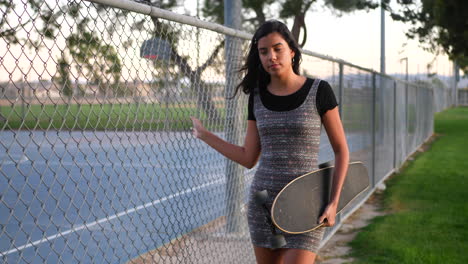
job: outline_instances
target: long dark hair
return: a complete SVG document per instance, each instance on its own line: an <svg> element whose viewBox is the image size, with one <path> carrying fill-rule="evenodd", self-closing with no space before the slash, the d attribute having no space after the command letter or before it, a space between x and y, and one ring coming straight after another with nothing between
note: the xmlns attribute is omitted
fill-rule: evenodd
<svg viewBox="0 0 468 264"><path fill-rule="evenodd" d="M243 78L236 88L235 95L242 87L242 91L247 94L253 92L254 88L262 84L267 85L270 81L270 76L264 69L259 58L258 45L258 40L267 35L274 32L279 33L288 44L289 48L293 50L295 54L293 59L292 66L294 73L299 74L299 69L302 56L297 42L285 24L276 20L269 20L262 24L256 31L251 41L249 51L245 63L238 72L242 74L245 73Z"/></svg>

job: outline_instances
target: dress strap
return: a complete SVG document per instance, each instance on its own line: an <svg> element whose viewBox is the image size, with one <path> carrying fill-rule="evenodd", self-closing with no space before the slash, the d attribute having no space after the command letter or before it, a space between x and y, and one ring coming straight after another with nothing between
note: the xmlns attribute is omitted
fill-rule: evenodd
<svg viewBox="0 0 468 264"><path fill-rule="evenodd" d="M315 91L317 90L319 85L321 81L322 80L317 78L313 80L315 81L313 82L311 90L315 90Z"/></svg>

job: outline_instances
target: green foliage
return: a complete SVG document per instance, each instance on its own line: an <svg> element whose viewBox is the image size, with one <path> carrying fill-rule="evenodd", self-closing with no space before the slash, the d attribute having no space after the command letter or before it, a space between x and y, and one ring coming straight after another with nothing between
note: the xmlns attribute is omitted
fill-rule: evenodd
<svg viewBox="0 0 468 264"><path fill-rule="evenodd" d="M63 56L58 60L57 67L57 72L56 76L53 77L53 81L54 81L62 86L59 89L63 95L67 97L71 97L73 94L73 89L71 84L70 75L70 65L66 58Z"/></svg>
<svg viewBox="0 0 468 264"><path fill-rule="evenodd" d="M280 17L283 18L290 18L294 17L299 14L304 13L307 11L308 7L310 7L312 3L316 2L316 0L303 1L299 0L290 0L284 2L283 7L280 12Z"/></svg>
<svg viewBox="0 0 468 264"><path fill-rule="evenodd" d="M374 9L378 7L379 6L378 2L369 1L363 0L325 0L326 5L335 9L339 11L346 12L350 12L358 10L365 10Z"/></svg>
<svg viewBox="0 0 468 264"><path fill-rule="evenodd" d="M74 33L67 37L66 43L71 56L77 64L77 69L78 74L84 76L90 84L97 84L101 93L106 94L108 93L108 89L117 88L113 90L116 95L124 95L123 89L118 89L118 83L120 79L122 68L122 64L118 55L114 47L110 45L102 43L101 39L93 33L89 32L81 32L80 34Z"/></svg>
<svg viewBox="0 0 468 264"><path fill-rule="evenodd" d="M89 18L82 16L83 3L75 2L64 4L58 7L51 7L48 1L28 0L23 7L27 10L21 18L23 22L14 23L18 14L13 11L20 1L0 1L0 10L4 13L0 23L0 37L4 39L10 44L19 44L26 48L41 49L44 44L44 39L54 40L64 32L59 19L67 16L71 17L70 21L74 21L73 26L65 25L67 29L70 28L71 34L64 36L67 44L57 61L57 72L52 79L61 85L61 91L63 95L69 97L73 95L73 90L70 77L73 65L79 75L74 78L85 76L92 84L98 84L101 92L107 93L109 89L118 95L123 95L122 89L117 89L122 69L122 64L114 46L103 43L103 36L99 36L94 32L90 31L89 23L94 23ZM25 38L18 38L18 32L25 29L28 24L35 24L27 34ZM82 89L77 89L78 94L83 94ZM41 36L34 40L30 36Z"/></svg>
<svg viewBox="0 0 468 264"><path fill-rule="evenodd" d="M243 22L242 25L243 29L247 31L252 32L261 24L267 20L267 17L274 17L269 11L269 6L275 2L275 0L242 0L242 6L243 10L242 13L243 17L242 18ZM202 11L203 16L205 17L210 21L221 24L224 24L224 0L205 0L203 4Z"/></svg>
<svg viewBox="0 0 468 264"><path fill-rule="evenodd" d="M386 9L390 11L392 18L397 21L401 21L409 24L412 26L406 34L411 39L417 38L424 45L426 49L432 52L437 52L441 47L451 60L455 61L466 74L468 74L468 44L468 15L468 1L464 0L453 0L449 1L435 0L397 0L398 8L392 9L389 4L391 0L385 0Z"/></svg>
<svg viewBox="0 0 468 264"><path fill-rule="evenodd" d="M33 0L29 0L24 4L24 8L29 8L29 19L23 19L19 21L15 12L18 8L18 4L13 1L1 0L0 3L0 12L2 15L0 21L0 38L4 39L7 43L12 44L17 44L21 42L25 42L25 39L22 39L17 36L17 31L27 25L35 22L33 18L39 15L40 20L44 17L40 15L40 3L43 1Z"/></svg>
<svg viewBox="0 0 468 264"><path fill-rule="evenodd" d="M211 21L220 24L224 24L224 0L205 0L202 9L203 16L208 18Z"/></svg>

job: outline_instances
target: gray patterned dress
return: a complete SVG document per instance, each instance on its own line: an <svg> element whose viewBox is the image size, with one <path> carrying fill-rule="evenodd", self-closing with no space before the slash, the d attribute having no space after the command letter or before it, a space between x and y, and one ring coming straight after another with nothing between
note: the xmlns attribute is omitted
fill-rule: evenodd
<svg viewBox="0 0 468 264"><path fill-rule="evenodd" d="M253 198L253 193L266 189L270 195L266 206L270 209L274 199L280 190L289 182L297 177L313 170L317 169L321 127L321 120L316 107L316 95L320 80L315 79L305 101L297 108L287 111L275 111L267 109L263 104L258 91L254 95L254 112L261 143L261 154L258 167L251 186L249 199L248 216L249 228L252 242L256 247L273 248L270 242L272 237L271 228L266 220L265 211L262 207L256 204ZM276 231L286 237L287 245L283 248L293 248L309 250L316 253L324 232L324 228L319 228L311 232L296 235L283 233L279 230Z"/></svg>

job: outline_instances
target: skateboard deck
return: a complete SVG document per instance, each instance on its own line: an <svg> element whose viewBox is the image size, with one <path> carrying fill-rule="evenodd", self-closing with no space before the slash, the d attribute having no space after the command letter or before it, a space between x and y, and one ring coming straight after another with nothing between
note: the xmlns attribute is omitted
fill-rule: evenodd
<svg viewBox="0 0 468 264"><path fill-rule="evenodd" d="M329 201L331 190L334 167L330 166L303 175L293 180L284 187L278 194L275 199L271 208L271 220L276 227L284 232L292 234L298 234L311 231L323 225L318 223L318 219L324 211ZM369 186L369 178L367 170L362 162L354 162L349 164L347 175L343 185L337 210L337 214L360 194L364 192Z"/></svg>

